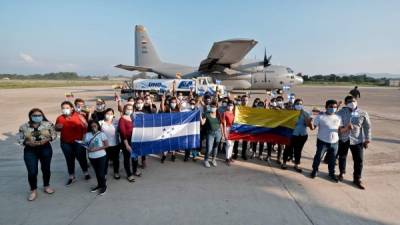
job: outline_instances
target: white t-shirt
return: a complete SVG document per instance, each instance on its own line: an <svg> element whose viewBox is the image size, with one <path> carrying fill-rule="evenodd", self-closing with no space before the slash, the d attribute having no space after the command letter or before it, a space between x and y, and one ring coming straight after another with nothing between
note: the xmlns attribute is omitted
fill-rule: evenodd
<svg viewBox="0 0 400 225"><path fill-rule="evenodd" d="M118 121L114 119L111 125L104 121L105 120L99 121L102 131L106 135L108 140L109 146L114 146L118 145L119 141L118 132Z"/></svg>
<svg viewBox="0 0 400 225"><path fill-rule="evenodd" d="M317 137L322 141L328 143L334 143L338 142L339 139L338 132L339 127L343 126L342 120L341 117L335 114L330 115L326 114L320 114L315 119L313 123L315 124L313 125L318 127L318 132Z"/></svg>
<svg viewBox="0 0 400 225"><path fill-rule="evenodd" d="M89 148L96 147L103 147L103 141L107 141L107 136L102 132L98 133L97 135L90 132L87 132L85 135L83 143L84 142ZM102 157L106 155L106 152L103 148L103 150L92 152L88 152L88 157L91 158L98 158Z"/></svg>

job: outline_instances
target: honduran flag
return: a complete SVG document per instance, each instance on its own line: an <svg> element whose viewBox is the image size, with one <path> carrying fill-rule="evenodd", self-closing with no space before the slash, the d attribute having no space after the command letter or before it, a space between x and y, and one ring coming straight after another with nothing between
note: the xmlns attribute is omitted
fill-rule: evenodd
<svg viewBox="0 0 400 225"><path fill-rule="evenodd" d="M158 154L167 151L182 150L198 148L200 144L200 110L194 110L196 111L168 113L148 114L136 114L133 121L134 125L132 136L132 157L142 156L149 154Z"/></svg>
<svg viewBox="0 0 400 225"><path fill-rule="evenodd" d="M235 118L228 139L233 140L238 140L270 142L280 144L287 144L289 143L298 118L300 114L300 111L290 110L279 110L244 107L238 106L235 111Z"/></svg>

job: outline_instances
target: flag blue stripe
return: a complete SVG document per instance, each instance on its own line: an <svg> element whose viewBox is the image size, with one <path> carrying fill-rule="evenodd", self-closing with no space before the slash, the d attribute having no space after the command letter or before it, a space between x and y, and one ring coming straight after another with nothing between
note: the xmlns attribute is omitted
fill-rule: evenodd
<svg viewBox="0 0 400 225"><path fill-rule="evenodd" d="M166 151L178 150L182 150L198 148L200 145L200 134L191 135L175 137L153 141L143 142L132 142L132 157L136 158L137 156L141 156L151 154L159 154Z"/></svg>
<svg viewBox="0 0 400 225"><path fill-rule="evenodd" d="M181 112L177 113L168 113L146 114L136 114L134 120L134 127L159 127L177 125L198 121L200 121L200 114L199 110L194 110L196 111Z"/></svg>
<svg viewBox="0 0 400 225"><path fill-rule="evenodd" d="M279 126L275 128L260 127L251 125L239 124L234 123L232 126L232 132L251 134L258 134L269 133L287 137L291 137L294 130L286 127Z"/></svg>

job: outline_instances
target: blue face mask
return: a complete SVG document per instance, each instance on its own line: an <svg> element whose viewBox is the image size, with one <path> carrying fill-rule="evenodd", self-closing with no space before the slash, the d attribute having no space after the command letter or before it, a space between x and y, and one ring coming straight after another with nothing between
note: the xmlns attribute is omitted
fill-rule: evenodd
<svg viewBox="0 0 400 225"><path fill-rule="evenodd" d="M337 108L327 108L326 112L329 114L333 114L336 113Z"/></svg>
<svg viewBox="0 0 400 225"><path fill-rule="evenodd" d="M32 122L37 123L39 123L43 121L43 116L32 116L31 118Z"/></svg>

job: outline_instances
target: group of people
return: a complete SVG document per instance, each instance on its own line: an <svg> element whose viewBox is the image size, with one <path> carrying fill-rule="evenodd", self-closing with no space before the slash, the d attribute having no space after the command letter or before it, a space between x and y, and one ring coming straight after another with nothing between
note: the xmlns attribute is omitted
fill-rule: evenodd
<svg viewBox="0 0 400 225"><path fill-rule="evenodd" d="M349 148L353 156L354 164L353 180L356 186L364 190L365 186L361 181L361 177L363 165L363 150L368 147L371 137L370 121L367 113L357 107L357 98L353 96L347 96L343 108L334 100L328 100L325 105L325 112L307 112L304 108L302 99L290 94L286 102L282 95L263 100L257 97L251 105L247 95L221 98L207 94L203 96L183 96L182 92L174 95L161 96L161 102L157 108L154 96L147 92L135 97L129 97L124 104L120 98L116 98L117 104L117 114L113 108L106 107L106 102L102 99L97 99L95 108L88 107L83 99L76 98L74 102L66 101L61 103L61 113L54 124L49 121L41 109L35 108L28 113L28 121L19 127L19 141L24 147L24 159L28 173L28 179L31 191L27 200L32 201L37 198L37 188L38 162L40 161L43 178L44 193L53 194L55 190L50 187L52 148L50 143L57 138L57 132L60 132L60 145L66 161L69 176L65 185L70 186L76 181L75 170L75 160L78 161L86 180L92 179L89 173L89 161L96 175L97 185L90 190L103 196L107 189L106 179L109 165L113 165L113 179L120 179L120 152L122 151L126 179L131 182L142 175L139 168L146 169L146 156L132 157L131 139L134 126L133 120L136 114L165 113L181 112L193 110L200 110L201 116L200 147L196 149L184 149L184 161L200 159L203 148L202 141L206 141L203 160L204 167L217 167L217 157L219 150L225 152L224 162L229 166L239 157L239 145L241 141L241 158L247 161L249 153L248 148L252 150L251 158L256 157L258 147L258 158L270 162L273 150L277 151L277 162L283 169L287 169L287 165L290 161L294 161L294 169L301 173L300 162L303 148L308 138L308 128L312 130L318 128L317 141L317 150L313 161L311 177L316 177L319 169L319 165L325 152L328 161L329 177L336 182L341 181L346 171L346 159ZM229 134L233 124L235 115L235 108L238 104L244 107L266 108L274 110L296 110L300 112L290 143L286 145L275 143L254 142L229 140ZM159 159L163 164L167 158L168 152L163 152ZM340 175L335 176L335 167L338 158ZM176 152L171 152L171 161L176 161ZM267 151L266 156L262 157L265 145Z"/></svg>

